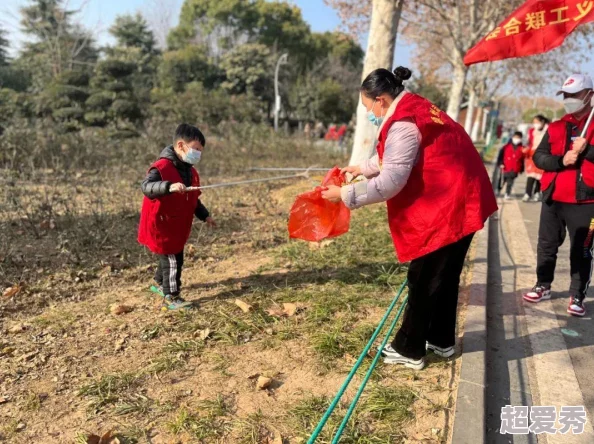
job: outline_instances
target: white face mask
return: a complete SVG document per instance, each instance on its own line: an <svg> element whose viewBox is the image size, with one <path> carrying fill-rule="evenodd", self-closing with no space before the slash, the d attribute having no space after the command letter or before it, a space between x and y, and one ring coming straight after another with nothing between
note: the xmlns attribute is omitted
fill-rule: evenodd
<svg viewBox="0 0 594 444"><path fill-rule="evenodd" d="M512 141L513 144L516 145L520 145L522 141L522 139L518 138L513 138Z"/></svg>
<svg viewBox="0 0 594 444"><path fill-rule="evenodd" d="M540 131L544 128L544 124L536 123L534 123L533 126L534 129L538 131Z"/></svg>
<svg viewBox="0 0 594 444"><path fill-rule="evenodd" d="M201 151L193 149L194 148L187 147L188 151L181 156L181 160L186 163L193 165L197 164L200 161L201 157Z"/></svg>
<svg viewBox="0 0 594 444"><path fill-rule="evenodd" d="M563 102L566 113L571 114L573 114L578 113L584 109L586 105L583 100L582 100L575 98L566 98Z"/></svg>
<svg viewBox="0 0 594 444"><path fill-rule="evenodd" d="M592 97L589 93L584 99L572 98L565 98L563 101L565 110L569 114L575 114L580 112L589 104Z"/></svg>

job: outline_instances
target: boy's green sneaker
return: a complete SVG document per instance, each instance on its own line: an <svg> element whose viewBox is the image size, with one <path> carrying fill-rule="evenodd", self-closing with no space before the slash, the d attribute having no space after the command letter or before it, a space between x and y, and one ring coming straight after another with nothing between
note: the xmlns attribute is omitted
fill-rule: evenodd
<svg viewBox="0 0 594 444"><path fill-rule="evenodd" d="M156 294L162 297L166 297L165 296L163 292L163 288L161 286L151 285L149 289L151 292Z"/></svg>
<svg viewBox="0 0 594 444"><path fill-rule="evenodd" d="M167 310L172 310L187 309L193 307L194 303L186 301L182 298L178 296L168 295L163 298L163 308Z"/></svg>

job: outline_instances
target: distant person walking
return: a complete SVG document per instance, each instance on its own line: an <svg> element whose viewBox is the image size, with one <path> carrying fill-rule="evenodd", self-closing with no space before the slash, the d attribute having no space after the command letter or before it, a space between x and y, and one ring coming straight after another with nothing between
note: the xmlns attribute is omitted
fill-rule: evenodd
<svg viewBox="0 0 594 444"><path fill-rule="evenodd" d="M506 187L504 199L509 201L512 197L513 185L519 174L523 172L524 163L524 148L522 145L523 134L520 132L515 132L510 141L502 147L499 153L497 163L500 168L500 172L503 176Z"/></svg>
<svg viewBox="0 0 594 444"><path fill-rule="evenodd" d="M541 195L541 182L543 171L535 166L533 159L534 154L548 130L549 120L545 117L541 115L536 115L533 120L533 128L529 129L528 146L524 151L525 156L524 167L527 178L526 190L523 199L524 202L532 201L536 202L540 201Z"/></svg>
<svg viewBox="0 0 594 444"><path fill-rule="evenodd" d="M310 122L308 122L305 124L304 131L304 135L306 139L310 139L311 138L312 128Z"/></svg>
<svg viewBox="0 0 594 444"><path fill-rule="evenodd" d="M558 121L551 123L533 157L535 166L544 170L542 178L543 202L541 211L537 253L537 282L533 289L524 295L525 301L534 302L550 299L559 247L563 244L568 230L570 239L570 262L571 284L569 290L570 297L567 312L574 316L584 316L586 312L584 301L592 276L592 238L594 234L591 222L594 217L594 125L590 125L585 138L580 137L592 108L592 102L594 94L592 80L589 76L576 74L568 78L558 93L563 95L565 109L567 114Z"/></svg>
<svg viewBox="0 0 594 444"><path fill-rule="evenodd" d="M323 139L326 131L324 124L320 121L317 121L314 128L314 134L317 139Z"/></svg>

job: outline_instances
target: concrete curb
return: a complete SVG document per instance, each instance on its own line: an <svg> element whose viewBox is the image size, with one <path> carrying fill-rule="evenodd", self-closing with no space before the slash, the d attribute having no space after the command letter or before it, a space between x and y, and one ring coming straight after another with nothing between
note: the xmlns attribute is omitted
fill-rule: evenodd
<svg viewBox="0 0 594 444"><path fill-rule="evenodd" d="M487 320L487 310L486 306L488 266L489 225L488 220L484 228L477 235L477 241L473 263L471 287L464 326L464 331L461 348L463 352L459 383L457 393L452 440L453 444L482 444L486 442L486 401L485 397L486 381ZM464 354L464 349L475 350Z"/></svg>

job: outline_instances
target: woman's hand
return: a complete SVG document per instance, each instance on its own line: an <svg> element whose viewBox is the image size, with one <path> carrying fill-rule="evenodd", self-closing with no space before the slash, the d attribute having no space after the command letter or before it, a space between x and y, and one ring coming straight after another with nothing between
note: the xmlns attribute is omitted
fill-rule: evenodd
<svg viewBox="0 0 594 444"><path fill-rule="evenodd" d="M217 225L215 221L211 216L207 217L205 222L209 227L213 228L217 227Z"/></svg>
<svg viewBox="0 0 594 444"><path fill-rule="evenodd" d="M353 175L353 177L356 177L362 175L360 166L349 166L341 169L341 173L349 173Z"/></svg>
<svg viewBox="0 0 594 444"><path fill-rule="evenodd" d="M339 187L334 185L330 185L328 186L323 188L322 195L323 198L330 201L330 202L337 203L341 201L341 187Z"/></svg>

